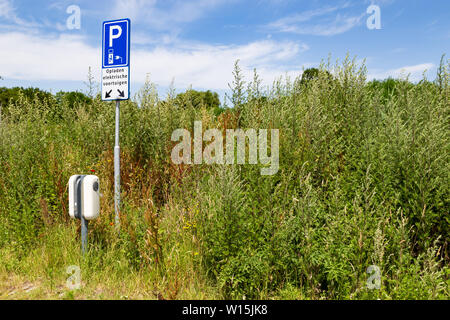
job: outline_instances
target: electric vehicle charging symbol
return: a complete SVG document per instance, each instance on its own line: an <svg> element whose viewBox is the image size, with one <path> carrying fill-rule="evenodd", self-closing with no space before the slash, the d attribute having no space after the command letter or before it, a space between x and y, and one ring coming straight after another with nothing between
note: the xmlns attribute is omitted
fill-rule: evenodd
<svg viewBox="0 0 450 320"><path fill-rule="evenodd" d="M109 49L108 52L108 64L113 64L114 62L114 51L113 49Z"/></svg>

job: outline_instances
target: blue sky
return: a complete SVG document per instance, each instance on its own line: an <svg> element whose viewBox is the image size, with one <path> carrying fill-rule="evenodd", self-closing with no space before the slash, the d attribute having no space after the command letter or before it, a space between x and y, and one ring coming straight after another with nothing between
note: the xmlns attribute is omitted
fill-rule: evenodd
<svg viewBox="0 0 450 320"><path fill-rule="evenodd" d="M142 86L148 73L163 96L172 81L178 92L191 86L196 89L211 89L223 95L232 79L233 62L239 58L245 75L250 78L255 67L267 86L280 75L299 76L304 68L316 66L331 54L333 63L348 53L359 61L365 59L369 78L399 77L408 74L413 81L419 81L425 68L429 78L434 79L441 54L448 54L450 37L450 0L360 0L327 1L315 0L161 0L57 1L0 0L0 75L5 79L0 81L0 86L32 86L55 92L62 90L87 91L84 83L90 65L97 82L100 78L101 64L101 26L103 21L130 17L132 25L131 67L132 95ZM81 11L81 25L79 29L68 30L66 21L72 15L66 12L70 5L77 5ZM369 29L366 24L371 15L366 10L371 4L380 7L381 29Z"/></svg>

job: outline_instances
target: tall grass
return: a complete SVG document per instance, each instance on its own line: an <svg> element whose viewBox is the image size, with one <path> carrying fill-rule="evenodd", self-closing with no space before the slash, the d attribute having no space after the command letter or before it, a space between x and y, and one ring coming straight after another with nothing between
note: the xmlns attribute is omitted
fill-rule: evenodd
<svg viewBox="0 0 450 320"><path fill-rule="evenodd" d="M97 98L71 106L64 99L42 102L21 97L4 108L0 128L0 246L3 272L24 274L62 281L66 266L78 263L89 276L88 281L114 287L121 284L133 293L133 279L140 279L136 297L197 298L404 299L448 299L449 171L449 64L442 61L436 81L423 80L414 85L405 78L388 83L368 82L365 66L348 58L335 64L322 63L317 77L309 80L281 78L267 88L262 87L257 72L247 84L236 63L231 99L236 106L219 113L204 106L195 108L187 97L185 103L177 103L172 89L163 100L158 97L155 85L148 81L134 101L121 103L121 126L123 203L120 235L114 231L113 158L114 106ZM280 170L274 176L261 176L259 165L174 165L170 158L172 148L171 133L179 127L193 131L194 121L202 121L204 128L280 129ZM90 173L92 169L101 178L101 217L90 225L90 258L80 260L78 222L67 219L67 181L72 174ZM368 289L367 267L377 265L381 276L381 289Z"/></svg>

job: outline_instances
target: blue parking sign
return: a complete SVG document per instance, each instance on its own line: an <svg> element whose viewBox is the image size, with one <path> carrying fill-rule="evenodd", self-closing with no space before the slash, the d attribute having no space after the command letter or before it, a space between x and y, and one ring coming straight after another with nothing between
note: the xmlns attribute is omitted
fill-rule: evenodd
<svg viewBox="0 0 450 320"><path fill-rule="evenodd" d="M129 19L116 20L103 22L102 53L102 77L101 88L102 100L106 101L121 100L128 100L130 95L130 32L131 24Z"/></svg>
<svg viewBox="0 0 450 320"><path fill-rule="evenodd" d="M103 62L102 64L103 68L124 67L129 67L130 39L130 19L121 19L119 20L107 21L103 23L103 54L102 58Z"/></svg>

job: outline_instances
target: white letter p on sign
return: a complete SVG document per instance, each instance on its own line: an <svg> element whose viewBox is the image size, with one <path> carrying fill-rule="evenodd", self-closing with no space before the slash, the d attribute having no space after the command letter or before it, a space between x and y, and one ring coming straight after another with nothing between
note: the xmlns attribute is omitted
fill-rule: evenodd
<svg viewBox="0 0 450 320"><path fill-rule="evenodd" d="M109 47L112 47L113 45L113 40L116 39L120 38L120 37L122 34L122 29L121 27L117 25L114 25L110 27L109 34ZM114 34L114 30L118 30L118 33L116 34Z"/></svg>

